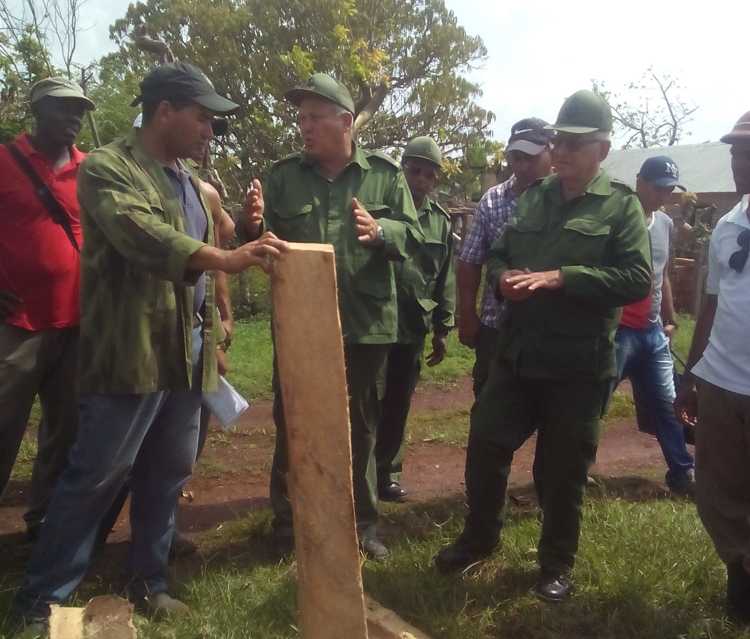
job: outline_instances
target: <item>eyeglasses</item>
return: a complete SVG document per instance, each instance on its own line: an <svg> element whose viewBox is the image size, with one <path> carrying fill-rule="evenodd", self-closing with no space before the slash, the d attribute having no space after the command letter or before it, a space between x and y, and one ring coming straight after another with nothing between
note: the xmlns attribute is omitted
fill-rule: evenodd
<svg viewBox="0 0 750 639"><path fill-rule="evenodd" d="M750 255L750 229L745 229L737 236L737 243L741 248L730 256L729 261L729 266L740 274L742 272L748 260L748 256Z"/></svg>
<svg viewBox="0 0 750 639"><path fill-rule="evenodd" d="M551 143L553 147L559 149L567 147L569 151L574 152L580 151L585 146L601 141L599 138L578 134L557 134L552 137Z"/></svg>

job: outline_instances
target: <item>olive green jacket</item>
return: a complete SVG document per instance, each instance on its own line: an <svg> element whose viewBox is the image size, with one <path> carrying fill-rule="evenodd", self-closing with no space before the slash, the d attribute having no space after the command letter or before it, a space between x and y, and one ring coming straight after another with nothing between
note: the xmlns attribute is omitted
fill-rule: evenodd
<svg viewBox="0 0 750 639"><path fill-rule="evenodd" d="M164 390L188 390L192 384L192 360L193 286L201 273L187 270L188 258L205 244L186 235L182 207L161 164L147 154L139 141L137 130L133 129L128 135L94 151L83 161L78 178L78 196L85 241L82 248L81 327L79 372L81 393L141 394ZM207 273L205 309L211 309L204 321L203 353L214 353L216 320L212 277ZM213 390L217 384L216 357L203 357L202 389ZM211 215L207 214L208 229L206 243L213 245L213 225Z"/></svg>
<svg viewBox="0 0 750 639"><path fill-rule="evenodd" d="M567 203L563 201L558 177L553 175L533 185L519 198L517 214L491 248L488 264L488 284L496 290L500 278L507 269L542 271L562 269L564 284L561 290L538 290L524 302L509 302L507 315L501 322L500 356L511 361L520 375L542 378L592 377L602 379L615 376L614 337L622 306L641 299L648 295L651 285L651 262L648 233L639 199L628 186L611 179L601 171L588 185L583 195Z"/></svg>
<svg viewBox="0 0 750 639"><path fill-rule="evenodd" d="M394 343L397 337L397 315L396 292L392 261L406 259L422 239L411 194L398 164L387 155L355 147L351 162L335 179L330 180L320 174L312 161L305 154L296 153L275 164L264 186L265 211L264 216L266 228L287 241L332 244L335 252L340 311L344 341L348 343ZM355 197L383 228L386 244L377 248L367 247L357 240L351 201Z"/></svg>
<svg viewBox="0 0 750 639"><path fill-rule="evenodd" d="M394 265L397 285L399 322L398 343L420 343L431 329L436 333L446 335L455 325L456 288L453 255L454 249L450 217L437 203L426 198L418 213L424 241L415 254L408 259Z"/></svg>

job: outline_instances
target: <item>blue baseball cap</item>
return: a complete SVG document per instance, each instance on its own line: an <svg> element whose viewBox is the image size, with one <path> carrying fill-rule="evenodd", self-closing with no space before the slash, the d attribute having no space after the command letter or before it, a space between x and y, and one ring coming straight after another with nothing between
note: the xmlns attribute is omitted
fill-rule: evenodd
<svg viewBox="0 0 750 639"><path fill-rule="evenodd" d="M670 158L666 156L656 156L647 159L642 165L638 175L644 180L658 187L675 187L680 189L686 191L685 187L679 184L679 170L675 162Z"/></svg>

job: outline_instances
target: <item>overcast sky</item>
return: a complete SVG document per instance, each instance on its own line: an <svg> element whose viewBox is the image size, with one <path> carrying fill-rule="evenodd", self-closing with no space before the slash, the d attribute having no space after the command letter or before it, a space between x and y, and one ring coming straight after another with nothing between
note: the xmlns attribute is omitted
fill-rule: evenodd
<svg viewBox="0 0 750 639"><path fill-rule="evenodd" d="M584 0L557 2L550 0L445 0L469 33L481 36L489 52L486 62L470 76L483 87L480 105L496 113L495 137L506 140L510 126L517 120L532 115L553 121L564 97L578 89L590 87L591 78L603 80L613 89L637 79L648 67L680 78L683 97L699 107L683 143L717 140L750 107L749 50L750 3L745 0L713 0L709 2L678 2L674 0L631 0L623 2ZM93 59L114 48L108 38L108 26L127 11L128 0L89 0L84 17L89 30L82 34L79 60Z"/></svg>

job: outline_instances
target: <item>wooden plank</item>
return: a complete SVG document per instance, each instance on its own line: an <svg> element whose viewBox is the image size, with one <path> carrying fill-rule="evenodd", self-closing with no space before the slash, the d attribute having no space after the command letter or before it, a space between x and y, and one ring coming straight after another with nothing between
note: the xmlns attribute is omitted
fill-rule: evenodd
<svg viewBox="0 0 750 639"><path fill-rule="evenodd" d="M272 279L275 342L286 423L289 458L288 489L292 507L297 563L299 620L304 639L368 639L361 572L354 512L349 415L343 344L339 314L333 246L317 244L291 244L291 249L276 262Z"/></svg>
<svg viewBox="0 0 750 639"><path fill-rule="evenodd" d="M366 598L367 620L369 639L430 639L427 635L402 619L394 612L381 606L379 603L368 596Z"/></svg>

